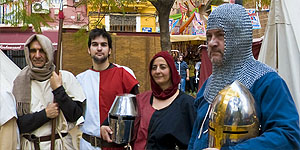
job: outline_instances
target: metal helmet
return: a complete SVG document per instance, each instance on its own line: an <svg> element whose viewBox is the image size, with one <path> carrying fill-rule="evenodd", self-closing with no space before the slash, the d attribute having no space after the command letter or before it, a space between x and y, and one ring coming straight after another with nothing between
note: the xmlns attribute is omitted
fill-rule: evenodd
<svg viewBox="0 0 300 150"><path fill-rule="evenodd" d="M135 119L136 118L138 113L137 108L136 96L132 94L120 94L122 95L117 95L110 109L108 119L110 128L113 130L113 134L111 135L112 141L118 144L125 144L129 143L132 139L134 127L134 123Z"/></svg>
<svg viewBox="0 0 300 150"><path fill-rule="evenodd" d="M214 100L212 104L212 108L210 112L209 121L209 147L221 148L223 146L235 145L235 144L248 139L259 135L259 121L257 117L255 106L255 102L253 97L248 89L242 84L236 80L232 84L227 86L218 93Z"/></svg>

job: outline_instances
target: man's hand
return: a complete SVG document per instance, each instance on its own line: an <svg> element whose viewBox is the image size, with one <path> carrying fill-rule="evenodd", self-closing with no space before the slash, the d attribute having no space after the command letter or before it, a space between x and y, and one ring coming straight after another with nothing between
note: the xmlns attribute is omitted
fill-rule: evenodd
<svg viewBox="0 0 300 150"><path fill-rule="evenodd" d="M46 113L46 115L47 117L52 119L57 117L59 113L59 111L58 104L56 103L50 103L50 105L49 103L45 109Z"/></svg>
<svg viewBox="0 0 300 150"><path fill-rule="evenodd" d="M100 136L101 138L109 143L113 142L112 141L110 137L111 134L113 133L109 126L102 125L100 128Z"/></svg>
<svg viewBox="0 0 300 150"><path fill-rule="evenodd" d="M62 75L60 71L58 76L54 70L52 73L52 75L50 79L50 85L52 89L53 90L54 90L61 86L62 84Z"/></svg>

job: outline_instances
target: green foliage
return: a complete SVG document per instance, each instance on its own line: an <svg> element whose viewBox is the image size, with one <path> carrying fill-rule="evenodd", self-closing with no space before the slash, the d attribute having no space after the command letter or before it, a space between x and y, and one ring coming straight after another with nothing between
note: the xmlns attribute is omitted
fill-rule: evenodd
<svg viewBox="0 0 300 150"><path fill-rule="evenodd" d="M43 26L50 27L48 23L46 22L50 21L54 21L53 20L49 15L41 14L31 14L30 16L26 15L24 15L23 26L28 28L31 23L34 28L34 29L37 33L41 33L41 27Z"/></svg>
<svg viewBox="0 0 300 150"><path fill-rule="evenodd" d="M135 4L141 2L145 2L148 0L139 0L137 3L137 0L86 0L86 3L83 4L86 4L89 8L90 10L88 15L90 16L93 15L93 16L97 15L97 21L92 23L90 21L92 28L97 28L95 27L101 28L104 26L101 22L105 15L109 13L115 12L116 13L123 13L124 16L126 12L125 8L130 4Z"/></svg>
<svg viewBox="0 0 300 150"><path fill-rule="evenodd" d="M85 27L83 27L75 33L73 37L74 43L82 43L82 45L86 45L84 46L88 45L88 35Z"/></svg>
<svg viewBox="0 0 300 150"><path fill-rule="evenodd" d="M97 28L105 26L102 24L101 23L102 20L106 14L114 12L119 13L123 13L124 16L126 12L125 8L130 4L134 4L137 3L141 2L145 2L148 0L140 0L137 2L137 0L87 0L85 4L88 6L89 6L90 11L88 15L90 16L95 14L99 16L96 17L98 18L96 22L95 22L90 26L94 27L92 28L99 27Z"/></svg>
<svg viewBox="0 0 300 150"><path fill-rule="evenodd" d="M220 5L224 3L224 1L222 0L213 0L211 4L212 5Z"/></svg>
<svg viewBox="0 0 300 150"><path fill-rule="evenodd" d="M13 26L22 26L22 29L26 29L30 26L32 25L36 33L41 33L41 27L46 26L46 27L50 27L48 23L46 22L52 22L53 20L54 19L49 16L49 14L42 14L30 13L28 12L31 5L34 0L20 0L16 1L10 0L0 0L0 5L5 5L16 6L17 9L14 10L8 14L3 18L5 23L7 24L11 24ZM145 2L148 0L82 0L76 7L80 6L81 5L85 5L90 6L91 12L87 15L92 15L97 14L98 16L98 20L92 25L95 27L103 27L103 24L101 24L101 20L104 18L105 14L113 12L122 12L125 16L125 8L130 4L132 4L141 2ZM102 16L104 17L100 17L100 14Z"/></svg>
<svg viewBox="0 0 300 150"><path fill-rule="evenodd" d="M18 1L7 1L1 4L2 5L14 6L17 9L15 9L11 12L5 15L4 20L4 21L6 24L10 24L13 26L17 26L21 25L23 27L21 28L25 30L31 25L32 25L36 33L41 33L41 27L43 26L50 27L48 23L46 23L54 20L47 14L35 14L31 13L31 14L27 12L28 10L28 5L29 7L32 3L32 1L30 0L20 0Z"/></svg>
<svg viewBox="0 0 300 150"><path fill-rule="evenodd" d="M92 11L100 12L102 13L117 12L121 12L125 13L125 8L130 4L138 3L137 2L137 0L87 0L86 3ZM148 0L139 0L139 2L145 2Z"/></svg>
<svg viewBox="0 0 300 150"><path fill-rule="evenodd" d="M93 15L93 16L97 15L97 21L93 23L89 22L93 28L101 28L105 26L101 22L105 15L106 14L114 12L123 13L125 16L125 6L126 8L129 4L133 4L138 0L86 0L85 2L80 4L81 5L86 5L90 8L87 8L90 10L88 15L90 16ZM82 43L83 41L85 42L84 45L87 45L88 33L87 35L86 28L84 27L78 31L74 34L74 39L75 43ZM148 0L140 0L140 2L145 2Z"/></svg>

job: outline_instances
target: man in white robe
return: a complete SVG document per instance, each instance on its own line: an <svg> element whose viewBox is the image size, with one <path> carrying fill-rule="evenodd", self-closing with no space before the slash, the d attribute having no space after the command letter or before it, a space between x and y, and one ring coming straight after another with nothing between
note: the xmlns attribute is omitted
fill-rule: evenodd
<svg viewBox="0 0 300 150"><path fill-rule="evenodd" d="M54 73L55 66L53 63L53 53L54 49L51 40L45 36L38 34L30 36L25 45L24 49L27 65L16 78L14 82L13 93L16 99L17 105L17 110L18 118L17 122L20 130L21 138L21 149L27 150L50 149L51 141L51 131L52 127L51 120L56 119L55 138L54 150L71 149L75 149L72 143L72 138L68 131L74 127L77 120L83 113L82 103L85 99L84 94L79 84L73 74L67 71L60 70L59 74Z"/></svg>

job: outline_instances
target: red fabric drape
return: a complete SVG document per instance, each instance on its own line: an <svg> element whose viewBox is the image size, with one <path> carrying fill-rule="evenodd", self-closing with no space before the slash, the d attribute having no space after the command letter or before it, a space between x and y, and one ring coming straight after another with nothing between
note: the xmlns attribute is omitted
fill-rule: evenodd
<svg viewBox="0 0 300 150"><path fill-rule="evenodd" d="M209 58L208 59L208 55L207 48L205 47L201 47L201 62L200 75L198 87L198 91L202 86L203 84L210 75L211 75L212 71L212 64Z"/></svg>
<svg viewBox="0 0 300 150"><path fill-rule="evenodd" d="M260 40L255 40L252 44L252 51L253 55L256 60L258 59L258 57L262 43L262 39Z"/></svg>

